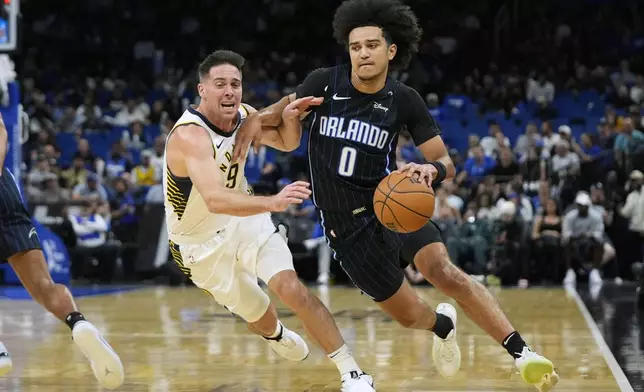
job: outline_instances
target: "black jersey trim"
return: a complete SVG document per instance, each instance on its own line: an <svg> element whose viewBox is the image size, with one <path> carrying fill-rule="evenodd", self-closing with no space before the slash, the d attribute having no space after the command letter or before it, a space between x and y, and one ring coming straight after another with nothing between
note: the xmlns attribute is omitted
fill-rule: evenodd
<svg viewBox="0 0 644 392"><path fill-rule="evenodd" d="M231 132L226 132L222 130L216 126L201 113L199 112L190 105L187 110L192 114L200 118L212 131L221 136L227 138L231 137L241 122L241 113L237 112L236 124Z"/></svg>

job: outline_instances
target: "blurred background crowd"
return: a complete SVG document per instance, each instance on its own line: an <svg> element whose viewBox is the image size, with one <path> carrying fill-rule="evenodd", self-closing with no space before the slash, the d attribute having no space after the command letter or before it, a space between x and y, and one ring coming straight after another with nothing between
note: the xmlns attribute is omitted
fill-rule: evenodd
<svg viewBox="0 0 644 392"><path fill-rule="evenodd" d="M611 2L592 0L493 3L464 1L439 2L407 1L417 13L425 31L424 40L409 69L391 74L419 91L439 124L458 171L456 178L437 189L434 220L440 225L452 260L477 279L491 285L573 284L576 280L603 281L632 279L631 264L641 260L644 229L644 120L644 4L633 0L617 7ZM311 70L345 61L344 50L332 40L331 20L336 1L246 0L242 13L235 2L199 1L188 14L182 2L151 3L146 1L36 2L23 0L23 51L13 57L20 78L24 109L30 117L28 142L24 146L24 188L30 205L62 205L61 219L46 223L62 236L72 254L72 277L104 281L147 279L170 274L175 282L184 280L166 269L143 275L137 266L141 244L137 242L146 223L146 212L163 201L161 178L165 137L187 105L196 103L196 65L205 55L218 48L234 49L248 58L244 76L244 101L259 109L292 92ZM312 203L306 203L274 217L291 225L290 245L296 257L296 268L304 278L323 284L347 281L322 236L317 213ZM257 193L275 193L287 182L307 178L307 147L306 143L288 155L266 148L249 156L245 174ZM399 135L398 163L424 161L406 133ZM411 282L423 283L411 265L407 270Z"/></svg>

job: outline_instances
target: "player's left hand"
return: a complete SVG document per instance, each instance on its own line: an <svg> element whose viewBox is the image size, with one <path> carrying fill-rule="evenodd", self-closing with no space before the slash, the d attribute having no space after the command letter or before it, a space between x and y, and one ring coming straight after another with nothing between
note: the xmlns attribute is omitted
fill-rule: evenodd
<svg viewBox="0 0 644 392"><path fill-rule="evenodd" d="M404 174L406 171L407 177L408 177L417 179L425 183L430 187L432 187L432 183L438 172L434 166L430 164L421 165L416 163L411 162L404 165L396 171Z"/></svg>
<svg viewBox="0 0 644 392"><path fill-rule="evenodd" d="M297 99L287 105L283 111L282 116L285 121L292 120L296 119L299 120L301 115L308 111L311 106L318 106L323 102L323 98L319 97L308 96Z"/></svg>

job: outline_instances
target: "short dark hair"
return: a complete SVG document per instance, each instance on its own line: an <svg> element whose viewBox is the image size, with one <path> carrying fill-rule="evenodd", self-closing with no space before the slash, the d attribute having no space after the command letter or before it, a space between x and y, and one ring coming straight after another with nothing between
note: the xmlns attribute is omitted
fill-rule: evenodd
<svg viewBox="0 0 644 392"><path fill-rule="evenodd" d="M408 66L413 54L418 53L418 45L423 33L416 16L410 7L397 0L346 0L337 8L333 22L334 36L338 42L344 46L348 45L348 37L352 30L359 27L370 26L380 27L383 31L383 35L389 44L397 44L398 51L391 63L392 68L404 69Z"/></svg>
<svg viewBox="0 0 644 392"><path fill-rule="evenodd" d="M210 73L211 68L223 64L229 64L237 68L241 73L245 60L243 56L233 51L227 50L217 50L206 57L200 64L198 68L198 75L200 80L201 80Z"/></svg>

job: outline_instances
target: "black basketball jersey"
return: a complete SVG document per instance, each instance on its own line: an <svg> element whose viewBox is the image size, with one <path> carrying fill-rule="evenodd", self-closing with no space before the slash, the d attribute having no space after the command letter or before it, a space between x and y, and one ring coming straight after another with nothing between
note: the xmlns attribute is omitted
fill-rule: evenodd
<svg viewBox="0 0 644 392"><path fill-rule="evenodd" d="M323 211L347 212L371 206L375 189L381 180L396 169L396 150L399 132L406 127L417 146L440 134L441 130L430 114L423 100L415 90L391 78L387 78L385 87L377 93L365 94L354 88L350 80L351 70L349 65L314 70L296 90L297 97L313 96L325 98L323 104L315 108L311 114L308 148L314 204Z"/></svg>

